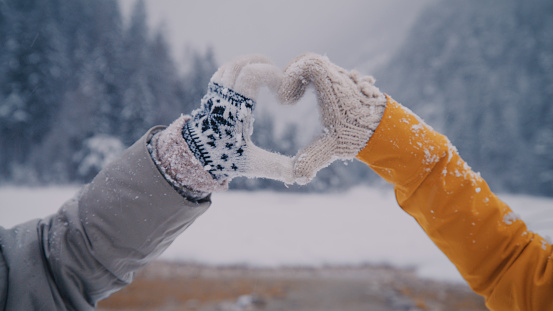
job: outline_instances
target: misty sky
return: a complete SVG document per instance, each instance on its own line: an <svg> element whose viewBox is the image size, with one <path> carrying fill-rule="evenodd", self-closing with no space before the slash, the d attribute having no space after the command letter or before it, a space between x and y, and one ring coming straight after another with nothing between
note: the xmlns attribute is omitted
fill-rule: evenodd
<svg viewBox="0 0 553 311"><path fill-rule="evenodd" d="M203 50L210 44L214 49L217 61L220 65L242 54L261 53L267 55L281 68L298 55L305 52L314 52L327 55L332 61L347 69L356 69L365 74L371 74L377 66L386 62L405 37L408 29L425 6L439 0L348 0L334 1L300 0L279 0L273 1L239 0L228 1L222 0L189 1L178 0L144 0L147 6L150 26L157 27L162 25L173 48L175 59L182 64L185 59L185 46L191 46ZM308 92L298 105L290 106L277 105L272 95L265 92L260 95L259 101L267 104L256 107L256 116L267 110L272 114L283 116L282 120L275 124L277 133L282 133L290 122L298 125L297 141L304 146L320 132L318 117L314 94ZM123 13L127 16L136 0L119 0L122 6Z"/></svg>
<svg viewBox="0 0 553 311"><path fill-rule="evenodd" d="M369 71L387 58L403 39L406 32L422 8L435 0L343 0L339 1L293 0L266 1L246 0L229 1L221 0L193 1L171 0L146 0L151 26L159 26L164 20L164 27L168 33L168 38L175 52L175 59L180 61L184 59L186 45L191 45L202 50L210 44L216 52L217 60L220 64L229 61L238 55L254 53L262 53L267 55L278 65L282 67L298 54L308 51L329 55L330 59L342 66L349 68L355 65L360 71ZM135 0L120 0L124 14L128 13Z"/></svg>

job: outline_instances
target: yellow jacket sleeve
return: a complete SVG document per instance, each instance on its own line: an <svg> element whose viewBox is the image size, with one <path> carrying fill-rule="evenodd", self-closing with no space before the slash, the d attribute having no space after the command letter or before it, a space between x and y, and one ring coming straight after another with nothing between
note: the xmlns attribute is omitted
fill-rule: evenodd
<svg viewBox="0 0 553 311"><path fill-rule="evenodd" d="M436 132L406 108L388 98L388 104L382 120L367 145L357 156L394 186L397 201L402 208L415 219L432 240L454 264L474 291L485 297L487 306L493 310L553 310L553 266L551 262L552 247L540 236L527 230L526 226L510 209L491 192L486 182L465 163L446 137Z"/></svg>

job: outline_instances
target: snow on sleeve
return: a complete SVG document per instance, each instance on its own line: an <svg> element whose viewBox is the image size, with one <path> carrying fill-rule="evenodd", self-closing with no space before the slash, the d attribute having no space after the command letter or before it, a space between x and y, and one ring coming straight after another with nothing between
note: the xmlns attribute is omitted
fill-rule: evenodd
<svg viewBox="0 0 553 311"><path fill-rule="evenodd" d="M520 220L520 216L517 214L511 211L503 217L503 221L505 224L510 225L514 223L515 221Z"/></svg>

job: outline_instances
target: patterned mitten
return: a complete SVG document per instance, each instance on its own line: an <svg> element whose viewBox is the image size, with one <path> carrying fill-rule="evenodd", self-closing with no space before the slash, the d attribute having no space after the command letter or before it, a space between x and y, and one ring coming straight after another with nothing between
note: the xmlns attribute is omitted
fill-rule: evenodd
<svg viewBox="0 0 553 311"><path fill-rule="evenodd" d="M293 104L302 97L308 85L312 82L316 91L324 132L312 143L305 148L299 151L295 158L294 171L297 183L304 184L310 181L320 169L325 167L337 159L353 159L366 144L377 127L384 113L386 105L386 97L374 85L374 79L370 77L360 77L356 71L348 72L334 64L326 57L310 53L299 56L289 64L285 70L279 94L280 101L285 104Z"/></svg>
<svg viewBox="0 0 553 311"><path fill-rule="evenodd" d="M280 86L282 78L282 71L263 56L246 56L238 59L222 67L214 74L208 87L207 94L203 97L200 108L192 111L192 118L182 127L182 135L188 146L205 170L216 180L230 180L235 177L239 176L271 178L288 183L294 183L293 170L293 162L291 158L264 150L254 145L251 139L254 119L252 114L260 86L267 86L276 92Z"/></svg>

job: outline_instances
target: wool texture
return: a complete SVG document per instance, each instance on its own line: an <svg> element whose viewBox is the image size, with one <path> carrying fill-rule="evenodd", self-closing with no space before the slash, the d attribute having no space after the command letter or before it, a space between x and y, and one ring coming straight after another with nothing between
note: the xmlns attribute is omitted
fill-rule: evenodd
<svg viewBox="0 0 553 311"><path fill-rule="evenodd" d="M195 156L182 136L182 130L184 126L192 117L185 115L177 119L167 128L153 137L149 146L150 152L158 167L168 181L180 192L186 196L195 199L199 199L205 197L210 193L216 191L222 191L228 189L228 182L224 180L215 180L210 173L204 170L204 166Z"/></svg>
<svg viewBox="0 0 553 311"><path fill-rule="evenodd" d="M282 102L289 104L294 103L302 97L308 85L312 83L316 91L322 123L324 130L317 140L298 152L295 163L294 173L299 184L304 184L311 180L320 169L325 167L337 159L353 159L367 143L378 126L386 107L386 97L374 84L374 78L367 76L363 77L356 71L349 72L330 62L327 57L309 53L300 56L290 63L285 70L285 76L279 92L279 97Z"/></svg>
<svg viewBox="0 0 553 311"><path fill-rule="evenodd" d="M208 87L208 91L202 100L200 108L192 112L192 118L182 127L182 136L195 156L202 165L204 170L208 172L215 180L231 179L248 171L248 165L245 155L248 149L247 142L253 130L253 118L252 113L255 103L252 99L247 98L231 89L222 86L216 83L211 82Z"/></svg>

